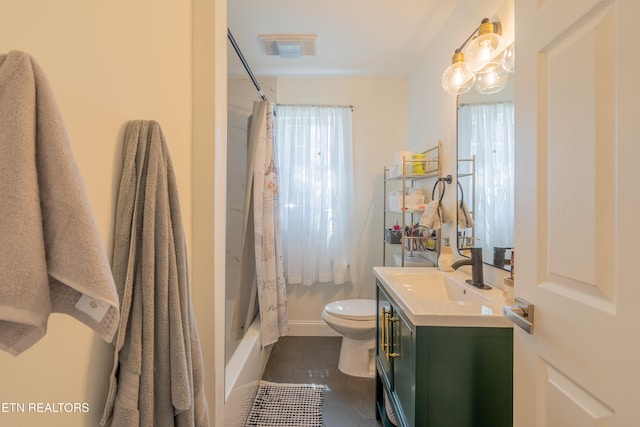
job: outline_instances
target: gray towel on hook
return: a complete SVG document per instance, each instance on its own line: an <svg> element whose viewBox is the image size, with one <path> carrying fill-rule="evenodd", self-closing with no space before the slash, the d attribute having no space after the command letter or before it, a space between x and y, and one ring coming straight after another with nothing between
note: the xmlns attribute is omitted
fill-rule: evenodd
<svg viewBox="0 0 640 427"><path fill-rule="evenodd" d="M0 55L0 328L0 349L16 355L28 349L46 334L49 315L54 312L68 314L89 326L107 341L111 340L117 328L118 316L118 299L107 256L92 213L82 179L73 158L68 136L52 90L41 68L27 53L12 50L8 55Z"/></svg>
<svg viewBox="0 0 640 427"><path fill-rule="evenodd" d="M209 426L209 419L204 390L204 370L195 319L190 296L186 250L176 182L167 146L159 124L153 121L130 121L126 129L123 153L124 162L117 203L113 260L113 273L122 303L120 324L115 341L115 357L108 396L101 424L105 425L111 419L111 427Z"/></svg>

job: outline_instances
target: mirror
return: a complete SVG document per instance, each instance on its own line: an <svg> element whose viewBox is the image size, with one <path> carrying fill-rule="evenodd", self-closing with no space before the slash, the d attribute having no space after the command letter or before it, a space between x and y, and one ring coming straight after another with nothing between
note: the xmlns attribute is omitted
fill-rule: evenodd
<svg viewBox="0 0 640 427"><path fill-rule="evenodd" d="M457 102L457 173L458 233L457 246L460 254L469 257L469 247L482 247L484 263L509 271L514 239L514 108L513 74L507 85L501 92L484 96L473 90L459 96Z"/></svg>

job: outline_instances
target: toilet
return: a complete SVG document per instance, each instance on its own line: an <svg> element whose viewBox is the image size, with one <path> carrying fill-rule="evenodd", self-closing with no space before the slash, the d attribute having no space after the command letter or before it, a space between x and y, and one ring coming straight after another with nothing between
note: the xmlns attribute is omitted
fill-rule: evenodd
<svg viewBox="0 0 640 427"><path fill-rule="evenodd" d="M339 370L344 374L357 377L372 378L375 373L374 355L375 351L376 301L368 299L350 299L332 302L326 305L322 313L322 317L329 326L343 336L338 365Z"/></svg>

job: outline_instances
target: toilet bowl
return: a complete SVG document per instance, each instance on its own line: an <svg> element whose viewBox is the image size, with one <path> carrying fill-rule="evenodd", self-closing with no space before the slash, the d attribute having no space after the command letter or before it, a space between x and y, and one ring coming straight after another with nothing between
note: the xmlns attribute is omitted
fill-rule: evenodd
<svg viewBox="0 0 640 427"><path fill-rule="evenodd" d="M339 370L345 374L358 377L373 378L375 371L374 358L376 318L376 301L365 299L353 299L332 302L326 305L322 313L322 317L329 326L343 336L338 365Z"/></svg>

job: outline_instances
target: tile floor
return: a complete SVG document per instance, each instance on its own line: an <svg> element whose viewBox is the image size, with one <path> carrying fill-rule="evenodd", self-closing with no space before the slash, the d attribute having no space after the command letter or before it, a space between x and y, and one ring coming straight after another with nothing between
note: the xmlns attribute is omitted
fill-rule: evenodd
<svg viewBox="0 0 640 427"><path fill-rule="evenodd" d="M263 380L284 383L292 383L321 384L325 385L325 395L323 411L323 424L327 427L361 427L382 426L381 422L376 420L375 403L375 379L367 379L352 377L341 373L338 369L338 360L341 342L341 337L283 337L274 346L263 376Z"/></svg>

